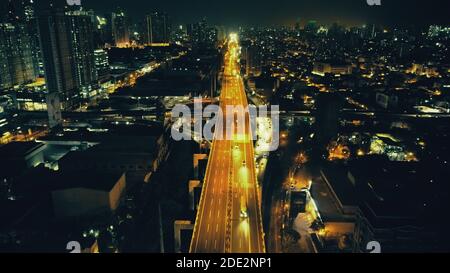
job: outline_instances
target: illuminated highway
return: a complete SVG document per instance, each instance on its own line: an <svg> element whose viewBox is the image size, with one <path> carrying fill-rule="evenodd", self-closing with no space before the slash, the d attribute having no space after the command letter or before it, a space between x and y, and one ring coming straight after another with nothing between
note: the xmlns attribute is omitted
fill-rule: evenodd
<svg viewBox="0 0 450 273"><path fill-rule="evenodd" d="M232 129L232 137L221 139L217 137L221 130L225 136L226 126L215 131L215 136L210 154L205 178L190 248L190 253L265 253L264 237L262 227L262 219L259 204L255 172L253 143L249 126L249 114L240 110L232 110L232 114L226 112L226 106L240 106L247 107L247 101L239 66L239 48L236 35L231 35L225 59L224 77L222 83L222 90L220 98L220 106L225 115L233 116L234 122L239 122L237 116L245 117L245 129L238 131L239 125Z"/></svg>

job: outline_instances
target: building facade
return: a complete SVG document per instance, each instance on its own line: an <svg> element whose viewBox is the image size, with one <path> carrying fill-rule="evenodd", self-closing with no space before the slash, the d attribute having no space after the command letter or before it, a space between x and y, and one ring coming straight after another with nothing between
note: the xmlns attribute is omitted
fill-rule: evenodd
<svg viewBox="0 0 450 273"><path fill-rule="evenodd" d="M111 27L113 40L116 47L126 47L130 45L130 41L129 24L128 19L124 12L120 10L111 14Z"/></svg>
<svg viewBox="0 0 450 273"><path fill-rule="evenodd" d="M36 78L33 59L31 40L28 34L25 24L18 21L13 23L0 23L0 67L2 72L0 76L0 89L6 89L34 81Z"/></svg>
<svg viewBox="0 0 450 273"><path fill-rule="evenodd" d="M170 24L168 15L166 13L154 12L146 16L146 43L150 45L155 44L165 44L169 43L170 31Z"/></svg>

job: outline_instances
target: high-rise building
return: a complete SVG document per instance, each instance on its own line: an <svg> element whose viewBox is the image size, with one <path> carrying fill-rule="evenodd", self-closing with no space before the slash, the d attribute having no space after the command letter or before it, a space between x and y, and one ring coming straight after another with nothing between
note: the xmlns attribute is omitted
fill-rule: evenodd
<svg viewBox="0 0 450 273"><path fill-rule="evenodd" d="M313 20L311 20L305 25L304 29L307 33L311 33L314 34L318 32L316 31L320 28L319 27L317 23L317 21Z"/></svg>
<svg viewBox="0 0 450 273"><path fill-rule="evenodd" d="M80 10L76 11L66 12L66 16L71 32L72 55L74 59L75 71L75 76L81 97L85 99L90 97L90 93L95 90L98 82L97 71L95 63L94 50L95 51L93 34L94 28L90 13Z"/></svg>
<svg viewBox="0 0 450 273"><path fill-rule="evenodd" d="M218 30L216 27L212 26L210 27L208 27L206 33L206 38L207 44L214 46L216 46L218 41Z"/></svg>
<svg viewBox="0 0 450 273"><path fill-rule="evenodd" d="M189 40L187 34L187 30L186 26L182 25L179 25L175 27L174 27L172 32L171 30L171 36L170 41L176 44L183 44Z"/></svg>
<svg viewBox="0 0 450 273"><path fill-rule="evenodd" d="M300 31L301 29L301 18L297 18L296 22L295 23L295 29L296 31Z"/></svg>
<svg viewBox="0 0 450 273"><path fill-rule="evenodd" d="M14 0L8 0L7 8L6 19L7 22L13 22L19 20L19 15L16 9L16 7L13 1Z"/></svg>
<svg viewBox="0 0 450 273"><path fill-rule="evenodd" d="M0 24L0 72L1 70L0 77L0 89L8 88L12 85L11 81L11 77L9 72L9 68L7 54L7 49L5 41L6 41L4 31L2 31L3 27L4 23Z"/></svg>
<svg viewBox="0 0 450 273"><path fill-rule="evenodd" d="M95 16L94 17L94 29L95 27L94 36L94 44L96 48L103 47L107 44L111 44L111 30L110 23L107 19L106 17L97 15Z"/></svg>
<svg viewBox="0 0 450 273"><path fill-rule="evenodd" d="M313 156L316 159L321 157L323 153L326 153L326 147L334 137L338 134L339 128L339 113L341 108L342 102L342 97L337 93L321 93L317 96L316 103L316 109L317 107L315 118L316 118L315 127L316 132L314 138L314 143L315 141Z"/></svg>
<svg viewBox="0 0 450 273"><path fill-rule="evenodd" d="M205 18L203 18L200 22L190 25L188 31L188 35L190 36L192 43L197 45L206 43L207 31L207 22Z"/></svg>
<svg viewBox="0 0 450 273"><path fill-rule="evenodd" d="M252 45L248 45L248 46L244 48L244 50L243 54L245 57L246 69L245 74L246 72L246 76L258 76L261 74L262 70L262 62L261 51L258 46Z"/></svg>
<svg viewBox="0 0 450 273"><path fill-rule="evenodd" d="M217 28L209 26L208 25L206 18L204 18L199 22L188 26L188 34L193 45L197 47L212 46L216 45L216 44L218 40L218 32L219 32Z"/></svg>
<svg viewBox="0 0 450 273"><path fill-rule="evenodd" d="M108 79L110 75L109 62L108 55L106 51L102 49L98 49L94 51L95 61L95 63L97 71L99 81L101 82Z"/></svg>
<svg viewBox="0 0 450 273"><path fill-rule="evenodd" d="M170 31L170 24L168 15L165 13L157 12L153 12L146 16L146 44L165 44L169 43Z"/></svg>
<svg viewBox="0 0 450 273"><path fill-rule="evenodd" d="M72 53L72 46L70 25L63 11L54 9L46 11L38 17L38 25L43 59L44 61L45 74L47 89L50 94L57 94L64 109L73 107L79 99L79 95L77 81L75 74L75 59Z"/></svg>
<svg viewBox="0 0 450 273"><path fill-rule="evenodd" d="M117 12L113 12L111 16L111 24L112 36L116 47L126 47L130 45L130 41L129 24L128 19L124 12L123 11L119 9Z"/></svg>
<svg viewBox="0 0 450 273"><path fill-rule="evenodd" d="M39 37L38 32L35 13L34 4L33 0L22 0L23 17L30 39L32 53L33 57L33 61L34 69L36 75L44 75L43 62L40 47Z"/></svg>
<svg viewBox="0 0 450 273"><path fill-rule="evenodd" d="M64 12L62 10L52 9L44 13L38 17L38 24L41 41L42 55L43 55L47 88L49 94L58 94L62 109L69 109L77 107L82 99L88 99L92 91L96 89L98 82L97 72L95 64L93 37L93 27L92 16L86 12L81 10L75 10ZM53 97L53 102L58 100Z"/></svg>
<svg viewBox="0 0 450 273"><path fill-rule="evenodd" d="M30 21L34 19L35 19L35 12L33 4L34 4L33 0L22 0L22 5L24 16L25 21Z"/></svg>
<svg viewBox="0 0 450 273"><path fill-rule="evenodd" d="M0 77L0 89L4 89L11 88L13 85L12 77L11 76L8 55L9 49L8 51L7 37L6 39L7 32L5 31L7 27L11 28L12 27L5 23L1 23L3 24L0 24L0 72L1 70Z"/></svg>
<svg viewBox="0 0 450 273"><path fill-rule="evenodd" d="M224 26L217 26L216 28L217 32L216 34L217 38L216 36L218 42L221 43L222 43L226 40L227 36L226 29Z"/></svg>
<svg viewBox="0 0 450 273"><path fill-rule="evenodd" d="M17 17L9 17L12 19L5 23L0 23L0 66L1 70L0 81L0 89L10 88L16 85L21 85L35 80L36 78L34 67L31 42L25 25L21 21L14 19Z"/></svg>

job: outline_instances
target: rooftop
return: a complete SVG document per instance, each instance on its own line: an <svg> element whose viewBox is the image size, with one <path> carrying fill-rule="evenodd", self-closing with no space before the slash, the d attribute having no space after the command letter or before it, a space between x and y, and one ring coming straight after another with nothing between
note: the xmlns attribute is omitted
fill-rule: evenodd
<svg viewBox="0 0 450 273"><path fill-rule="evenodd" d="M102 171L92 169L83 171L77 171L65 170L53 171L46 168L41 164L40 166L30 169L19 178L17 180L14 187L17 192L22 195L26 195L27 199L39 199L39 197L53 190L57 190L71 188L85 188L108 191L112 188L121 176L122 176L123 172L114 170Z"/></svg>
<svg viewBox="0 0 450 273"><path fill-rule="evenodd" d="M14 159L20 159L38 150L44 146L45 144L32 141L27 141L29 142L11 142L2 146L0 146L0 160L5 160L5 159L9 160Z"/></svg>
<svg viewBox="0 0 450 273"><path fill-rule="evenodd" d="M67 128L62 132L57 132L40 139L44 141L80 141L104 143L109 142L118 142L122 144L126 144L125 139L131 140L134 138L138 139L146 138L151 139L159 137L163 133L163 129L161 123L154 126L134 124L126 125L117 125L106 125L100 128L87 128L81 127L71 128Z"/></svg>
<svg viewBox="0 0 450 273"><path fill-rule="evenodd" d="M96 190L107 191L109 192L114 186L117 182L125 173L118 171L110 171L106 172L102 171L91 170L83 172L71 171L56 172L52 178L55 182L54 190L61 190L75 188L84 188Z"/></svg>
<svg viewBox="0 0 450 273"><path fill-rule="evenodd" d="M450 185L447 184L446 174L430 171L430 168L421 163L415 162L393 162L377 157L366 157L349 163L347 167L343 166L326 168L325 173L338 197L344 205L359 206L374 227L384 227L404 225L422 226L433 226L437 224L436 220L446 213L445 208L449 207L449 198L448 194ZM356 179L354 187L347 176L348 171Z"/></svg>

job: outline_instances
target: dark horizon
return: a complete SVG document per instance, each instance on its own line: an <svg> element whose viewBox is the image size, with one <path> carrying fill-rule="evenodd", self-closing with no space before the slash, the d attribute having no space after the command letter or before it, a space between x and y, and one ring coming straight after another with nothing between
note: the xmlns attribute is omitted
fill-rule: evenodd
<svg viewBox="0 0 450 273"><path fill-rule="evenodd" d="M200 0L192 0L187 6L185 1L173 0L154 2L138 0L84 0L84 5L95 10L109 12L111 7L120 6L130 13L134 17L142 17L152 10L159 10L169 13L176 23L189 23L197 21L205 17L212 23L230 26L243 25L258 25L285 24L294 25L299 17L303 23L309 20L317 20L322 23L329 24L335 22L339 22L346 25L352 25L370 22L389 25L406 25L415 24L424 25L436 23L440 24L449 23L445 6L449 4L441 0L422 1L418 0L382 1L381 7L369 6L365 0L345 0L339 1L319 0L311 1L301 0L294 2L286 0L271 1L267 0L247 0L243 1L229 0L225 6L223 2Z"/></svg>
<svg viewBox="0 0 450 273"><path fill-rule="evenodd" d="M381 1L382 6L369 6L365 0L348 0L336 1L320 0L312 1L300 0L290 4L288 0L271 1L265 0L260 1L252 0L241 1L229 0L225 6L220 2L214 2L203 0L192 0L187 5L185 1L173 0L154 2L139 0L81 0L82 5L88 9L92 9L98 14L103 14L111 12L119 7L129 14L133 23L138 23L150 12L155 10L167 12L175 24L183 24L196 22L206 17L209 23L232 27L239 26L294 25L299 19L302 24L310 20L316 20L322 24L330 24L336 22L347 26L360 25L367 23L374 23L387 26L401 26L410 25L421 26L435 24L447 25L450 23L447 16L448 4L443 0L423 1L419 0ZM63 0L42 0L37 3L38 8L45 7L51 1L55 3L66 2ZM7 0L1 0L6 4Z"/></svg>

